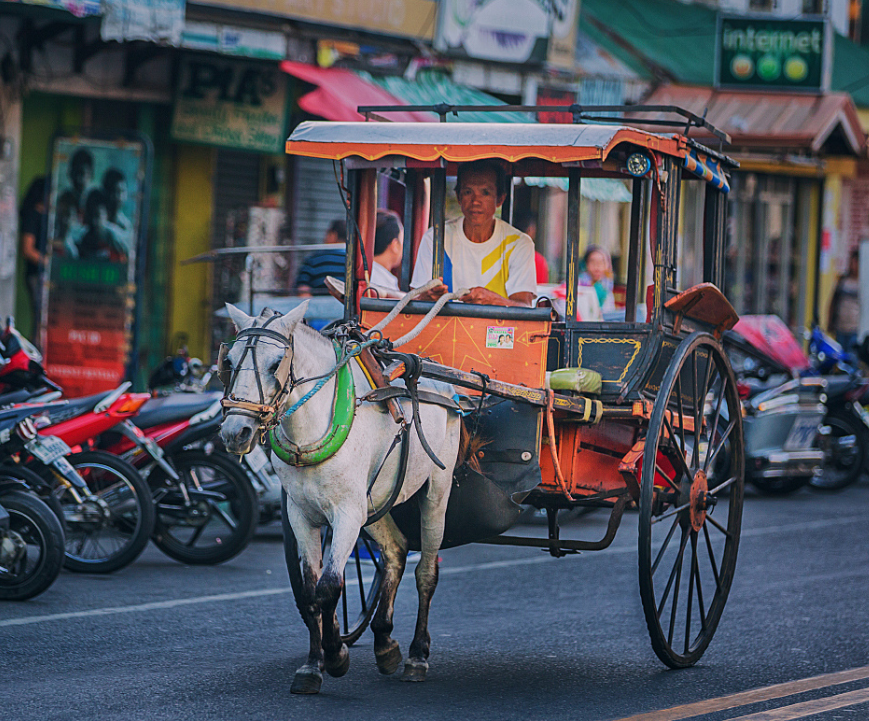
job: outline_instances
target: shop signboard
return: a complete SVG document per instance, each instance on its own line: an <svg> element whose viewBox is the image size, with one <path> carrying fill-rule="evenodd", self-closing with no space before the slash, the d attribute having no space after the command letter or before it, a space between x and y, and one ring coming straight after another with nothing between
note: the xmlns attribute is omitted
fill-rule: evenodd
<svg viewBox="0 0 869 721"><path fill-rule="evenodd" d="M549 41L547 57L547 64L556 68L567 70L572 70L576 65L576 49L580 7L580 0L551 0L551 31Z"/></svg>
<svg viewBox="0 0 869 721"><path fill-rule="evenodd" d="M171 129L172 138L178 141L199 143L244 150L277 154L282 152L285 138L287 91L287 76L273 65L252 62L248 63L203 56L189 56L182 61Z"/></svg>
<svg viewBox="0 0 869 721"><path fill-rule="evenodd" d="M443 53L458 57L518 64L543 64L547 59L549 37L552 29L552 13L549 4L535 0L478 0L472 3L465 0L441 0L439 6L435 48Z"/></svg>
<svg viewBox="0 0 869 721"><path fill-rule="evenodd" d="M782 19L777 16L760 15L732 16L722 14L718 17L715 82L717 87L747 89L770 89L821 92L829 89L832 60L832 46L831 27L828 21L819 17L805 17L797 19Z"/></svg>
<svg viewBox="0 0 869 721"><path fill-rule="evenodd" d="M78 17L87 17L101 14L102 10L101 4L101 0L3 0L4 4L8 2L22 2L29 5L37 5L55 9L65 10Z"/></svg>
<svg viewBox="0 0 869 721"><path fill-rule="evenodd" d="M236 12L250 12L281 16L332 27L341 27L355 30L427 41L432 41L438 0L355 0L351 2L344 0L255 0L207 0L202 4L220 7Z"/></svg>
<svg viewBox="0 0 869 721"><path fill-rule="evenodd" d="M150 146L143 138L126 138L114 140L74 137L58 137L53 144L48 217L49 250L48 281L43 287L40 333L47 374L63 386L67 396L76 397L112 389L133 372L138 276L137 271L141 230L145 225L150 166Z"/></svg>

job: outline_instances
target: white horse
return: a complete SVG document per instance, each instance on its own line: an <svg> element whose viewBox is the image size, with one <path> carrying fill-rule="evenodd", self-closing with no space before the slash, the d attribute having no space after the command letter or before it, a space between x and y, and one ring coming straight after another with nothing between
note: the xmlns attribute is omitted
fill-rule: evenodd
<svg viewBox="0 0 869 721"><path fill-rule="evenodd" d="M358 404L349 433L334 455L314 465L290 465L272 454L273 463L288 497L287 516L298 544L304 591L297 604L311 636L307 662L297 670L291 689L293 693L318 693L324 671L338 678L349 669L349 652L342 640L335 610L344 584L344 568L371 511L382 508L392 494L399 466L399 449L387 454L399 428L380 403ZM224 370L232 373L225 405L228 409L220 433L228 451L242 455L253 448L263 424L280 417L314 387L312 381L295 386L300 379L315 379L336 367L336 354L331 341L301 322L307 306L307 301L283 317L267 308L255 319L231 305L226 306L240 336L226 355ZM420 609L402 680L423 681L426 675L430 645L428 614L438 577L437 555L443 538L445 513L460 443L461 421L457 413L437 405L421 404L419 410L426 440L445 468L436 466L423 449L415 431L408 432L409 454L403 486L395 502L401 504L425 486L420 496L422 554L415 571ZM377 668L386 675L396 671L402 658L398 643L391 638L394 598L405 567L408 543L388 513L365 529L381 548L384 570L380 602L371 622ZM297 446L315 443L328 433L332 421L336 376L274 429L279 438ZM349 362L358 396L372 387L354 359ZM322 559L320 528L325 524L333 530L328 558ZM450 398L454 390L445 384L425 383ZM383 463L382 468L369 494L368 486ZM406 418L411 418L409 402L403 401Z"/></svg>

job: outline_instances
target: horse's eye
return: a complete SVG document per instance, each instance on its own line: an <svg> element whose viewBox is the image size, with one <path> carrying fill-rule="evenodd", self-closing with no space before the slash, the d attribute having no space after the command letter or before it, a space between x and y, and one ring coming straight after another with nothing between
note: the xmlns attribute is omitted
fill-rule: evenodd
<svg viewBox="0 0 869 721"><path fill-rule="evenodd" d="M279 367L280 365L280 360L277 360L271 364L269 369L271 373L275 373Z"/></svg>

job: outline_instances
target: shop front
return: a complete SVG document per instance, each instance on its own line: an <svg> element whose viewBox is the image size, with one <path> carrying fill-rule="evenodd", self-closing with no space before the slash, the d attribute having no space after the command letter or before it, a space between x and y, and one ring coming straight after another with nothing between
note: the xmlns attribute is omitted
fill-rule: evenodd
<svg viewBox="0 0 869 721"><path fill-rule="evenodd" d="M851 97L840 93L816 94L727 90L670 85L658 89L645 102L651 105L676 105L705 117L731 135L731 144L723 150L741 163L731 180L724 290L740 314L778 314L796 331L817 321L825 323L837 273L853 242L844 232L847 215L869 214L869 207L855 208L869 197L849 192L857 173L858 160L865 155L865 138ZM692 238L703 209L699 199L685 196L681 202L680 238ZM685 247L679 271L685 279L703 276L693 251ZM698 133L697 139L705 144L712 141Z"/></svg>

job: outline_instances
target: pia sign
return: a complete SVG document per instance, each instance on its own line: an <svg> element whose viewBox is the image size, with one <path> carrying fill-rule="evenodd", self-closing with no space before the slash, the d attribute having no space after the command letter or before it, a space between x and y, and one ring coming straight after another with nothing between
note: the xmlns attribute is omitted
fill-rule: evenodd
<svg viewBox="0 0 869 721"><path fill-rule="evenodd" d="M735 16L719 15L716 38L716 69L715 82L718 87L754 89L783 89L821 92L829 88L832 47L830 24L824 18L782 19L772 16Z"/></svg>

